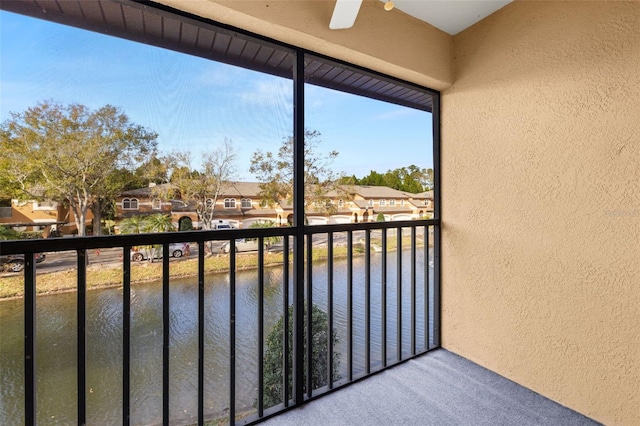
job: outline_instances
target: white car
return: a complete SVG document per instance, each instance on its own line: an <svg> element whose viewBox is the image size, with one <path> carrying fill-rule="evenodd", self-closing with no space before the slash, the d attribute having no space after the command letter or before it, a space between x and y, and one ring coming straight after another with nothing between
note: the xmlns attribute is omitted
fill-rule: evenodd
<svg viewBox="0 0 640 426"><path fill-rule="evenodd" d="M241 238L235 240L235 252L239 252L256 251L259 249L259 240L254 238L249 239ZM221 246L220 251L223 253L230 253L230 241L227 241Z"/></svg>
<svg viewBox="0 0 640 426"><path fill-rule="evenodd" d="M130 254L130 259L133 261L140 261L148 259L152 256L156 259L159 259L163 257L163 251L162 246L155 246L153 247L134 247ZM189 243L171 243L169 246L169 253L171 257L179 258L189 254Z"/></svg>

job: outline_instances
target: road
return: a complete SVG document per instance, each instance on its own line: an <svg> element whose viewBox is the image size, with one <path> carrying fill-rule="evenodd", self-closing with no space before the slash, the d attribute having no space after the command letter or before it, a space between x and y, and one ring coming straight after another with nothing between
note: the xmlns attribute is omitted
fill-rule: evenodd
<svg viewBox="0 0 640 426"><path fill-rule="evenodd" d="M37 270L41 273L47 273L61 271L71 269L75 269L77 264L77 256L75 251L67 251L65 252L52 252L46 253L46 258L44 262L37 264ZM122 256L123 252L122 248L106 248L98 250L89 250L87 254L89 265L114 265L122 263ZM327 234L318 234L313 237L313 247L326 246L327 240ZM342 245L346 245L347 236L346 232L334 233L334 244L338 246ZM171 261L181 261L185 259L192 258L197 252L197 244L191 243L190 255L178 259L172 258ZM354 243L358 243L364 239L364 231L357 231L353 233L353 239ZM282 251L282 243L277 243L269 247L269 251L276 252ZM212 242L214 253L218 253L223 241ZM0 276L7 276L19 274L20 273L3 272ZM379 231L374 231L371 236L375 238L380 236ZM389 232L390 237L396 233Z"/></svg>

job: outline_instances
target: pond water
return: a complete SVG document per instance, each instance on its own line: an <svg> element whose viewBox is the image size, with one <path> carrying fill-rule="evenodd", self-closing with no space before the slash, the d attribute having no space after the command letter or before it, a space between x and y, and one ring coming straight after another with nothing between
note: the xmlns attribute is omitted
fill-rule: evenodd
<svg viewBox="0 0 640 426"><path fill-rule="evenodd" d="M76 293L37 297L36 306L37 418L40 424L74 424L76 420ZM122 288L90 291L87 296L87 424L120 424L122 416ZM158 424L162 422L162 286L159 281L131 286L131 424ZM198 346L197 287L195 278L172 279L170 285L170 416L177 425L197 422ZM207 275L205 289L205 362L204 392L205 414L208 418L224 416L229 404L229 274ZM252 405L257 398L258 326L258 271L243 271L236 274L236 413L256 412ZM24 324L22 300L0 301L0 424L24 424ZM353 318L354 374L364 371L365 299L365 258L355 258L353 265ZM334 261L334 327L339 339L336 351L340 353L340 375L346 378L347 326L347 264L345 260ZM371 357L372 369L381 364L381 257L379 253L371 258ZM283 272L281 266L266 269L264 293L265 338L283 312ZM396 269L397 255L389 253L387 285L387 358L393 360L396 353L397 274ZM402 351L405 356L410 353L410 254L402 252ZM327 311L327 263L317 261L313 270L313 302ZM424 348L424 290L420 283L417 288L417 348ZM418 251L416 272L417 282L422 283L424 274L423 254Z"/></svg>

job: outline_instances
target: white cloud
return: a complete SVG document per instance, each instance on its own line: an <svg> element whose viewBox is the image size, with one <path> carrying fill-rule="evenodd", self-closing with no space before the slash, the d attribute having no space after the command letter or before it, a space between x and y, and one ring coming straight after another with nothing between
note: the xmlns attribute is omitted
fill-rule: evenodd
<svg viewBox="0 0 640 426"><path fill-rule="evenodd" d="M250 87L239 93L240 98L247 104L262 106L281 106L283 105L292 106L292 85L289 80L277 79L252 81Z"/></svg>
<svg viewBox="0 0 640 426"><path fill-rule="evenodd" d="M394 120L401 117L404 117L421 112L418 110L407 108L398 107L398 108L381 113L373 117L374 120Z"/></svg>

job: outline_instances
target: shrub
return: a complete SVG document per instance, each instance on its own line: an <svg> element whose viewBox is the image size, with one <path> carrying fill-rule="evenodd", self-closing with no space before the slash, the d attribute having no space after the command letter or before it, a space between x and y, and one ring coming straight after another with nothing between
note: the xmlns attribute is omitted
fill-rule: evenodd
<svg viewBox="0 0 640 426"><path fill-rule="evenodd" d="M284 314L280 318L267 338L267 345L264 360L264 381L263 385L264 399L264 407L270 407L283 402L283 353L284 349L283 334ZM328 315L317 306L313 304L312 312L312 388L316 389L327 385L328 354ZM293 346L293 304L288 310L288 376L288 395L292 397L292 386L293 364L292 360ZM334 330L332 337L334 350L332 355L333 359L333 372L332 376L334 380L339 380L339 362L340 354L335 349L339 340ZM304 346L304 362L306 367L307 351L307 342L305 337ZM305 331L307 324L306 305L305 306L304 325ZM306 392L306 377L307 372L305 367L304 376L304 391Z"/></svg>
<svg viewBox="0 0 640 426"><path fill-rule="evenodd" d="M179 220L179 231L188 231L193 230L193 223L191 218L189 217L185 217Z"/></svg>
<svg viewBox="0 0 640 426"><path fill-rule="evenodd" d="M377 214L376 221L379 222L385 222L385 218L384 214L380 212L380 213Z"/></svg>
<svg viewBox="0 0 640 426"><path fill-rule="evenodd" d="M11 228L3 226L0 226L0 240L11 240L20 239L21 237L21 233Z"/></svg>
<svg viewBox="0 0 640 426"><path fill-rule="evenodd" d="M276 227L275 221L257 221L251 224L248 228L272 228ZM268 246L278 243L281 239L281 237L277 236L264 237L264 243Z"/></svg>

